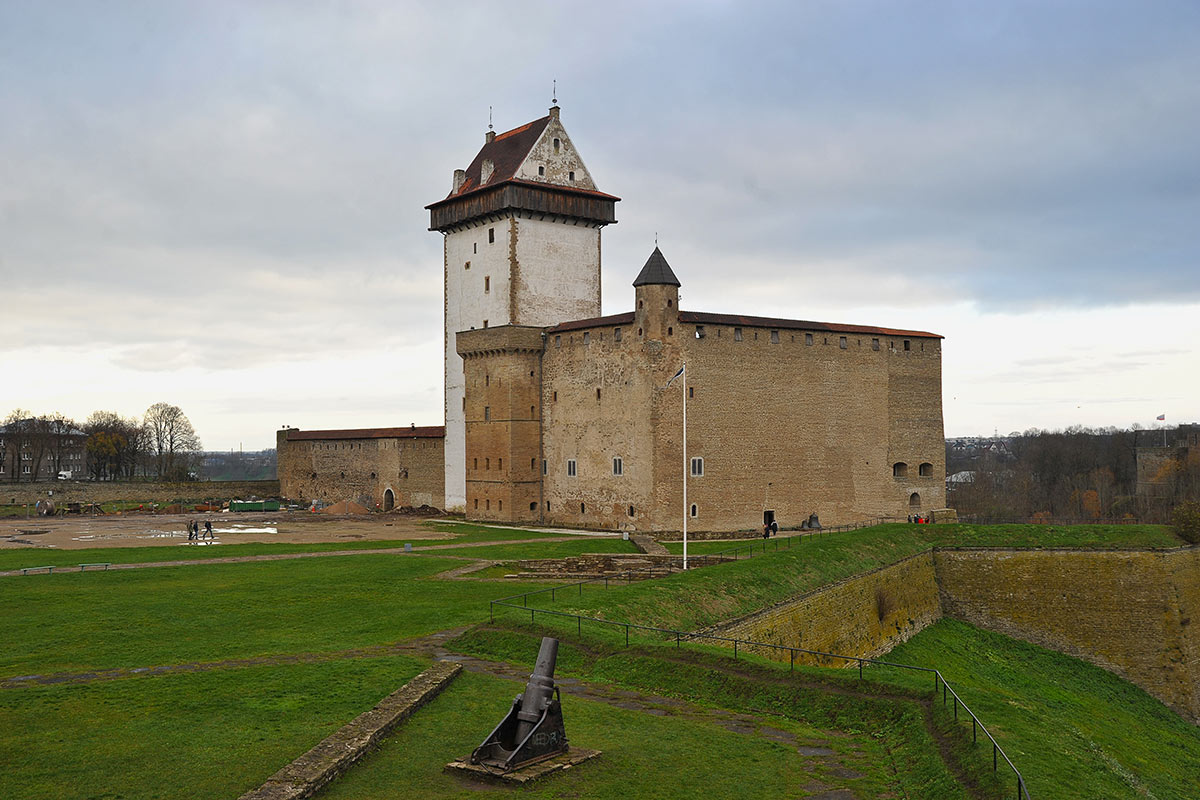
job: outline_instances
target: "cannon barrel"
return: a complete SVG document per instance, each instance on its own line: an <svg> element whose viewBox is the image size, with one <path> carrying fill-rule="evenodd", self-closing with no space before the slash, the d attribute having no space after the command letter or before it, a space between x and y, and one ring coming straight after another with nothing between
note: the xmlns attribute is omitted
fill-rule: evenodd
<svg viewBox="0 0 1200 800"><path fill-rule="evenodd" d="M546 636L541 643L533 672L530 676L524 692L516 697L507 715L478 748L472 753L471 763L491 766L506 771L568 751L568 745L557 688L553 679L557 658L558 640Z"/></svg>
<svg viewBox="0 0 1200 800"><path fill-rule="evenodd" d="M520 709L518 713L517 741L523 741L539 720L553 697L554 685L553 677L557 660L558 639L543 637L533 671L522 695Z"/></svg>

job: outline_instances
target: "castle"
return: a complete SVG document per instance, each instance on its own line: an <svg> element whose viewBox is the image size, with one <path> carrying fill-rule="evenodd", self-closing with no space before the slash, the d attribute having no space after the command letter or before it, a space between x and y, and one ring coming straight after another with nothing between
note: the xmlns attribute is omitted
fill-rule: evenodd
<svg viewBox="0 0 1200 800"><path fill-rule="evenodd" d="M277 432L280 490L286 497L335 501L350 498L383 508L425 504L464 512L471 519L629 530L681 530L714 531L754 528L771 518L792 526L816 511L825 522L846 522L881 516L901 517L945 505L940 336L928 332L680 310L678 278L657 246L634 280L634 309L622 314L600 316L601 231L615 220L616 197L600 192L552 107L546 117L499 135L490 132L468 169L455 171L450 195L430 205L431 229L444 234L445 427Z"/></svg>

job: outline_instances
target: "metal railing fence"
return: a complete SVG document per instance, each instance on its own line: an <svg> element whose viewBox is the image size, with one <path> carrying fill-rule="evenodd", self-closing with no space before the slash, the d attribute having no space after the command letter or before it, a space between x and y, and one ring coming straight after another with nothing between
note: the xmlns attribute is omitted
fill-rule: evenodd
<svg viewBox="0 0 1200 800"><path fill-rule="evenodd" d="M553 602L559 592L576 589L578 596L582 596L584 585L602 583L606 590L613 584L629 586L634 580L644 580L654 576L654 567L638 570L627 570L614 576L606 575L563 585L543 588L489 601L489 618L494 624L496 607L528 611L533 624L537 614L576 620L578 634L581 638L583 621L610 628L623 629L625 646L629 646L631 632L643 632L663 637L668 643L673 636L677 649L685 643L713 642L733 646L733 659L738 659L739 649L756 648L776 651L787 651L789 655L789 671L794 671L796 654L802 654L857 664L859 679L863 679L863 667L867 664L927 673L934 675L934 694L941 687L943 706L953 704L954 721L959 721L959 707L970 717L972 724L972 743L977 743L980 730L993 746L993 773L997 772L1000 758L1008 765L1016 779L1017 800L1032 800L1021 773L987 728L937 668L911 665L869 658L839 654L698 632L690 632L629 622L623 622L533 606L529 606L529 597L549 592ZM671 574L673 570L658 570L664 574ZM761 543L765 550L768 539ZM725 551L708 556L721 556ZM746 549L744 545L731 550Z"/></svg>

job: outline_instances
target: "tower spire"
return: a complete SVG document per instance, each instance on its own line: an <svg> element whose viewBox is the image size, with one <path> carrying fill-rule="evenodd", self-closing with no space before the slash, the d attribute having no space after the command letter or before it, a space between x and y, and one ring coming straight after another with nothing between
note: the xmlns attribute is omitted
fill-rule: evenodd
<svg viewBox="0 0 1200 800"><path fill-rule="evenodd" d="M557 97L556 78L552 82L552 105L557 106Z"/></svg>

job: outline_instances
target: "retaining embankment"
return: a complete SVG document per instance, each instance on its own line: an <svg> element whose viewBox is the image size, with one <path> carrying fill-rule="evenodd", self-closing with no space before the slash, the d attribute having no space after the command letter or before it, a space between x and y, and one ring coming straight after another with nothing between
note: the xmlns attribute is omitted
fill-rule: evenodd
<svg viewBox="0 0 1200 800"><path fill-rule="evenodd" d="M226 500L253 496L270 498L279 496L279 480L261 481L203 481L179 483L165 483L134 481L62 481L27 483L0 484L0 504L17 504L34 503L48 498L48 492L53 492L52 499L59 503L78 502L82 503L123 501L145 503L170 503L178 500L197 501L209 498Z"/></svg>
<svg viewBox="0 0 1200 800"><path fill-rule="evenodd" d="M852 656L873 657L883 654L942 617L932 554L925 552L884 567L843 580L717 627L713 632L723 636ZM844 667L847 662L797 654L796 662ZM763 649L762 655L783 660L790 659L786 652Z"/></svg>
<svg viewBox="0 0 1200 800"><path fill-rule="evenodd" d="M1161 551L1126 551L939 549L933 554L943 614L1086 660L1127 679L1193 722L1200 722L1200 546Z"/></svg>

